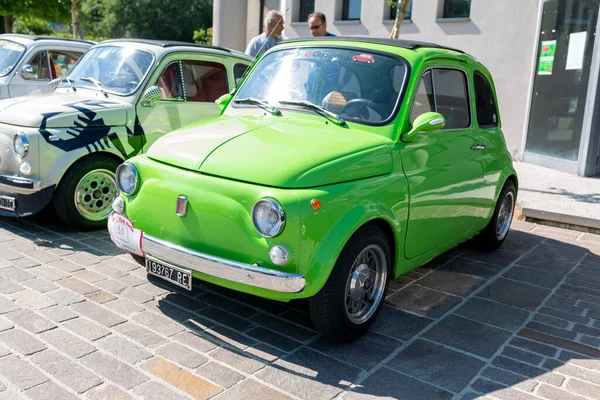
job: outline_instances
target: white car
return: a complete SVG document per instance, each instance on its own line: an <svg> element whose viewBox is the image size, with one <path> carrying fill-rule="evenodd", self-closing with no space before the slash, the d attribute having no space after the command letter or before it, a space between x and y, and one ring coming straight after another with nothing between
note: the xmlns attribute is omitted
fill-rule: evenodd
<svg viewBox="0 0 600 400"><path fill-rule="evenodd" d="M64 222L78 229L97 229L105 227L111 204L118 192L114 174L117 167L125 159L147 151L150 145L166 133L206 118L219 116L222 108L214 101L233 89L250 64L252 59L245 54L224 48L186 43L128 39L104 41L89 49L67 76L50 82L57 90L49 94L0 100L0 215L17 217L35 214L50 203Z"/></svg>
<svg viewBox="0 0 600 400"><path fill-rule="evenodd" d="M58 37L10 34L1 34L0 39L0 98L5 98L52 92L54 90L47 84L53 79L66 76L81 56L96 43L89 41Z"/></svg>

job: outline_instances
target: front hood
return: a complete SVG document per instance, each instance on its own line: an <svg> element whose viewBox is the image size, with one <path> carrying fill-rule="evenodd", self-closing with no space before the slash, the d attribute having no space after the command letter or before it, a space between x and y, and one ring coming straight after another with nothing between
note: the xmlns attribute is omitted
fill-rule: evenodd
<svg viewBox="0 0 600 400"><path fill-rule="evenodd" d="M352 127L340 127L331 123L327 124L322 117L297 119L285 118L236 118L223 116L212 122L195 126L163 137L150 148L148 156L156 160L183 168L221 177L269 186L288 188L312 187L364 178L388 173L392 171L391 139Z"/></svg>
<svg viewBox="0 0 600 400"><path fill-rule="evenodd" d="M104 126L122 126L126 124L127 116L125 104L115 99L101 99L94 96L85 97L76 93L51 93L42 95L11 98L0 101L0 123L20 126L37 128L44 120L46 128L66 128L75 127L81 123L81 119L97 120L102 119Z"/></svg>

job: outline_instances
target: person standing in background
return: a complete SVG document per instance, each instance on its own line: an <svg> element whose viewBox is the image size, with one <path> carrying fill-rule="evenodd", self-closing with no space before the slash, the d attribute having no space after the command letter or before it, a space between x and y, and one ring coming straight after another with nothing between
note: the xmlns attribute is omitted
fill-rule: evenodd
<svg viewBox="0 0 600 400"><path fill-rule="evenodd" d="M312 12L308 17L308 25L313 37L314 36L337 36L333 34L328 32L327 31L327 27L326 18L324 14L320 12Z"/></svg>
<svg viewBox="0 0 600 400"><path fill-rule="evenodd" d="M284 29L284 23L283 16L278 10L271 10L266 15L264 21L264 27L265 31L261 34L251 39L246 49L245 53L253 57L259 56L277 44L286 39L282 36L282 32Z"/></svg>

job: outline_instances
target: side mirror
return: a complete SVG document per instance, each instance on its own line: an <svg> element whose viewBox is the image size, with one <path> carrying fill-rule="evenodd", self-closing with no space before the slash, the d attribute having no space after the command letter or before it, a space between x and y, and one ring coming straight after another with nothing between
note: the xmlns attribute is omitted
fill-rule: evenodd
<svg viewBox="0 0 600 400"><path fill-rule="evenodd" d="M427 112L417 117L413 123L413 126L411 130L401 136L401 140L408 143L413 141L419 133L431 132L436 131L441 129L445 126L446 122L445 118L441 114L434 112Z"/></svg>
<svg viewBox="0 0 600 400"><path fill-rule="evenodd" d="M220 108L221 112L223 111L232 98L232 94L228 93L226 93L215 100L215 102Z"/></svg>
<svg viewBox="0 0 600 400"><path fill-rule="evenodd" d="M29 64L27 64L23 66L21 70L21 74L24 79L33 79L37 78L32 66Z"/></svg>
<svg viewBox="0 0 600 400"><path fill-rule="evenodd" d="M141 105L144 107L150 107L154 106L154 102L163 98L162 92L158 86L150 86L144 93L143 92Z"/></svg>

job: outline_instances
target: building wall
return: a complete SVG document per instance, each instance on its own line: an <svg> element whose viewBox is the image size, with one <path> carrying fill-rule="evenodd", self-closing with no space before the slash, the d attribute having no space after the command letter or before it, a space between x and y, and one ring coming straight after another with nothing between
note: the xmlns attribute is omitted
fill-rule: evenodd
<svg viewBox="0 0 600 400"><path fill-rule="evenodd" d="M470 19L457 21L441 19L444 0L413 0L412 22L405 21L400 31L400 38L432 42L461 49L473 55L489 68L493 76L497 91L504 132L509 150L516 157L520 159L522 155L531 95L531 88L537 50L538 27L542 0L472 0ZM382 37L389 37L393 24L389 17L389 7L386 0L362 0L361 17L360 21L341 21L343 0L315 0L315 9L324 13L328 20L328 30L336 35ZM279 5L282 12L289 8L285 17L286 28L283 34L289 38L305 37L310 36L306 21L298 21L299 0L280 0ZM215 36L221 34L215 29Z"/></svg>

